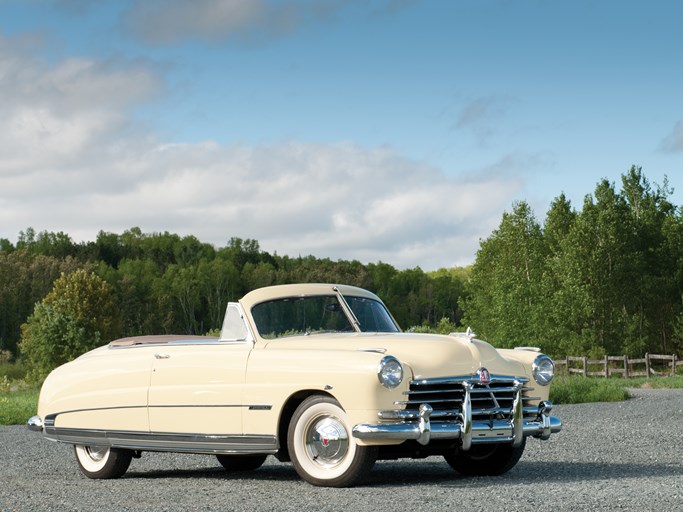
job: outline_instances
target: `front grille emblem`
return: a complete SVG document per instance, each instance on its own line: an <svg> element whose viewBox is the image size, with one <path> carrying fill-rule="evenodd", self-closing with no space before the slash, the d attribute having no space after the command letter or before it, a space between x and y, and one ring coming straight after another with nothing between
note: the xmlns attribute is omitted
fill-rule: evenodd
<svg viewBox="0 0 683 512"><path fill-rule="evenodd" d="M476 373L478 375L480 383L483 384L489 384L491 381L491 377L489 371L485 368L481 367L483 368L478 369Z"/></svg>

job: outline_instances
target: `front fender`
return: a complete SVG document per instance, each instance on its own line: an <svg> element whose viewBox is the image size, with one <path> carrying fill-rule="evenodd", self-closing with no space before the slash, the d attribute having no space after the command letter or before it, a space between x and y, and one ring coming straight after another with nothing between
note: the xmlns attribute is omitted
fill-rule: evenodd
<svg viewBox="0 0 683 512"><path fill-rule="evenodd" d="M549 385L543 386L539 385L534 379L532 371L532 365L535 359L541 354L540 351L533 349L498 349L498 352L505 358L512 361L517 361L523 369L525 375L529 380L529 386L533 386L534 390L531 394L541 399L535 403L537 403L541 400L549 400Z"/></svg>
<svg viewBox="0 0 683 512"><path fill-rule="evenodd" d="M243 429L244 433L271 435L276 434L283 405L293 395L303 390L316 390L334 397L346 412L352 424L377 420L378 411L395 407L394 402L402 399L412 377L412 370L404 364L404 380L396 389L388 389L381 385L377 377L378 363L385 355L374 352L334 350L300 350L294 349L280 350L272 348L265 350L254 350L250 357L245 379Z"/></svg>

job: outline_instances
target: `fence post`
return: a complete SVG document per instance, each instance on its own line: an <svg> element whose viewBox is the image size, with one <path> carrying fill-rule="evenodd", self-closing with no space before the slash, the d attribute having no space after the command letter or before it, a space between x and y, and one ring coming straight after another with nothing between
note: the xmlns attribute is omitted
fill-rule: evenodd
<svg viewBox="0 0 683 512"><path fill-rule="evenodd" d="M677 357L675 353L672 356L672 369L671 376L675 376L676 374L676 361Z"/></svg>
<svg viewBox="0 0 683 512"><path fill-rule="evenodd" d="M624 355L624 378L629 378L629 367L628 356L626 355Z"/></svg>
<svg viewBox="0 0 683 512"><path fill-rule="evenodd" d="M610 378L612 374L617 373L623 374L623 378L630 378L644 375L648 378L660 376L676 376L678 373L678 366L683 366L683 362L680 356L676 354L669 355L651 354L649 352L644 354L644 358L634 358L633 361L627 355L619 356L609 356L605 355L602 359L589 359L589 356L566 356L561 360L565 365L568 375L575 374L581 374L586 377L590 374L598 377L602 375L606 378ZM603 371L588 371L590 365L594 366L603 365ZM631 366L645 364L645 372L641 371L636 367ZM623 360L623 370L617 368L617 361ZM572 368L571 365L575 365L580 362L583 368ZM669 373L666 370L666 363L671 365ZM615 368L611 367L610 362L614 362ZM657 363L664 360L663 364Z"/></svg>

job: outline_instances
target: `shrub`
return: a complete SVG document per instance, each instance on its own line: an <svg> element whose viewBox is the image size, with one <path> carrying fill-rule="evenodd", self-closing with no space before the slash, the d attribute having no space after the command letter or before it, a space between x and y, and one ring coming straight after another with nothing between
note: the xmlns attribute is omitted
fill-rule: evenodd
<svg viewBox="0 0 683 512"><path fill-rule="evenodd" d="M94 273L89 273L83 270L77 270L71 274L62 276L56 280L52 290L42 301L36 304L33 313L22 327L21 339L19 347L26 363L29 380L41 380L54 368L77 357L85 352L98 346L104 341L109 341L117 336L120 331L120 319L110 286Z"/></svg>

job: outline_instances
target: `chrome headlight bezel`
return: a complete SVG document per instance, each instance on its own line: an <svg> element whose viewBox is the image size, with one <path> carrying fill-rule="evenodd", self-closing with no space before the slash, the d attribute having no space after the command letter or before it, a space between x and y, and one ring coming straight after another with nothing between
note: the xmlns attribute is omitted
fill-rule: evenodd
<svg viewBox="0 0 683 512"><path fill-rule="evenodd" d="M532 375L537 384L544 386L548 386L554 378L554 363L550 357L544 354L541 354L535 358L532 364Z"/></svg>
<svg viewBox="0 0 683 512"><path fill-rule="evenodd" d="M393 356L388 355L382 358L378 364L377 371L378 380L383 386L389 389L394 389L402 383L404 375L402 366L399 360Z"/></svg>

